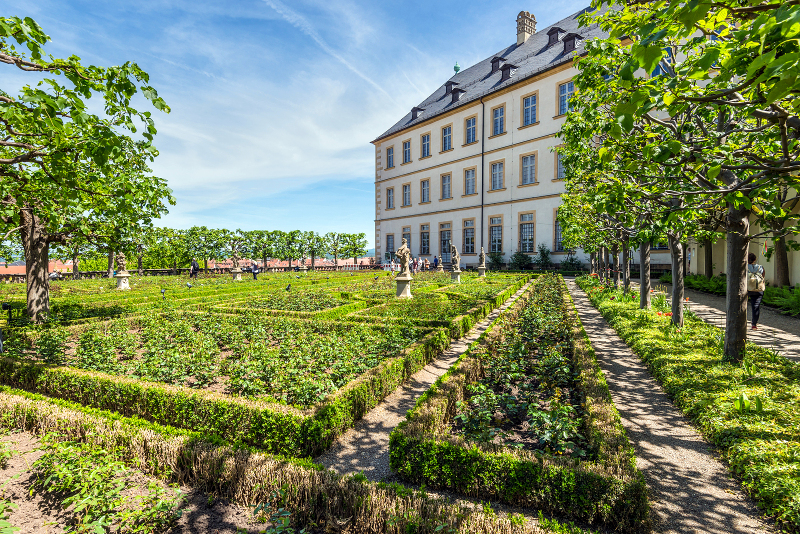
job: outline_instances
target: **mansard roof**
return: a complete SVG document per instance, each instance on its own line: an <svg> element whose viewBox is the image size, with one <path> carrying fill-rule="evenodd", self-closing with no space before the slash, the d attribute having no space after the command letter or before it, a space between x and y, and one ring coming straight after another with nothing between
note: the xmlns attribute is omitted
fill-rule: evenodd
<svg viewBox="0 0 800 534"><path fill-rule="evenodd" d="M476 100L524 80L569 62L575 57L584 53L584 43L591 38L604 38L608 35L595 24L587 27L580 27L578 17L592 8L586 8L533 34L521 46L515 43L472 66L457 73L439 87L436 91L415 107L426 110L412 121L412 112L407 113L403 118L372 142L376 142L455 108L467 105ZM548 34L554 27L568 35L577 34L576 49L564 54L564 47L561 40L548 47ZM513 64L518 69L509 80L502 80L502 70L491 72L491 62L496 58L503 58L506 64ZM454 103L445 90L447 81L457 83L459 88L466 92Z"/></svg>

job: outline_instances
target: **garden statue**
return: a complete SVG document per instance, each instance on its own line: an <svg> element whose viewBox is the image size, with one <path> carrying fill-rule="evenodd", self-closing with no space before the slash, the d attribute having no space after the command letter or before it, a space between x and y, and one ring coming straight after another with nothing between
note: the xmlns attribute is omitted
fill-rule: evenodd
<svg viewBox="0 0 800 534"><path fill-rule="evenodd" d="M400 271L398 276L409 276L410 278L411 273L410 268L412 255L410 250L407 245L407 240L403 237L401 247L397 250L395 254L400 264Z"/></svg>
<svg viewBox="0 0 800 534"><path fill-rule="evenodd" d="M460 283L460 272L461 274L460 265L460 255L455 245L451 243L450 248L451 257L451 261L453 268L451 274L451 280L456 283Z"/></svg>
<svg viewBox="0 0 800 534"><path fill-rule="evenodd" d="M401 246L395 253L395 255L399 261L400 265L400 272L395 278L397 285L396 298L412 298L410 287L410 283L412 279L410 270L411 260L411 252L407 245L407 240L403 237Z"/></svg>
<svg viewBox="0 0 800 534"><path fill-rule="evenodd" d="M131 275L126 270L126 259L124 254L121 252L117 254L115 259L117 264L117 272L115 276L117 280L117 290L130 290L129 279Z"/></svg>
<svg viewBox="0 0 800 534"><path fill-rule="evenodd" d="M444 272L443 264L441 256L439 256L438 259L438 263L437 272Z"/></svg>
<svg viewBox="0 0 800 534"><path fill-rule="evenodd" d="M238 249L239 241L237 240L230 241L231 252L231 256L233 268L231 269L231 273L235 281L241 281L242 270L239 267L239 260L241 259L238 253Z"/></svg>
<svg viewBox="0 0 800 534"><path fill-rule="evenodd" d="M479 277L485 277L486 266L485 261L486 261L486 257L483 246L481 247L479 257L478 272L479 270Z"/></svg>

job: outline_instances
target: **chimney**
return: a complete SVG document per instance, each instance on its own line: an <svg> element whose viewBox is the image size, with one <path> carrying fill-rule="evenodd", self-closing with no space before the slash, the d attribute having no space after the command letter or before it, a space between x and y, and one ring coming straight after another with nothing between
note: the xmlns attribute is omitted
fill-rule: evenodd
<svg viewBox="0 0 800 534"><path fill-rule="evenodd" d="M536 20L534 15L526 11L521 11L517 17L517 45L523 44L536 30Z"/></svg>

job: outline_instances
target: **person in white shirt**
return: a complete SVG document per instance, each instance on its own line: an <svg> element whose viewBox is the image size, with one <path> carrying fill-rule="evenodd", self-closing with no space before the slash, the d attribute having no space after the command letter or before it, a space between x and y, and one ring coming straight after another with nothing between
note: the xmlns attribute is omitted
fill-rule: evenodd
<svg viewBox="0 0 800 534"><path fill-rule="evenodd" d="M751 321L753 331L758 329L757 324L759 320L760 312L760 306L764 295L764 291L748 291L748 294L751 307ZM757 256L753 253L749 253L748 258L748 274L760 274L763 278L765 275L764 267L756 263Z"/></svg>

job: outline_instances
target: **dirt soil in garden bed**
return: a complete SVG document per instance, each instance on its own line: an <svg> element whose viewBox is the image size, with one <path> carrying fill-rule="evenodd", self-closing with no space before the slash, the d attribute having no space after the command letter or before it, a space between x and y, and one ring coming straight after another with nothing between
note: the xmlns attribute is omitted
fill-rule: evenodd
<svg viewBox="0 0 800 534"><path fill-rule="evenodd" d="M38 437L28 432L18 432L0 436L0 441L8 443L14 452L5 468L0 468L0 498L16 504L19 508L12 510L8 521L20 530L16 534L59 534L64 532L69 516L62 507L58 499L40 493L30 494L36 478L30 466L43 455L43 451L37 449L41 443ZM250 509L226 502L204 492L188 487L180 487L185 496L181 517L168 532L175 534L236 534L243 532L254 534L263 531L270 525L256 522ZM136 477L139 487L145 489L152 479L139 473Z"/></svg>

